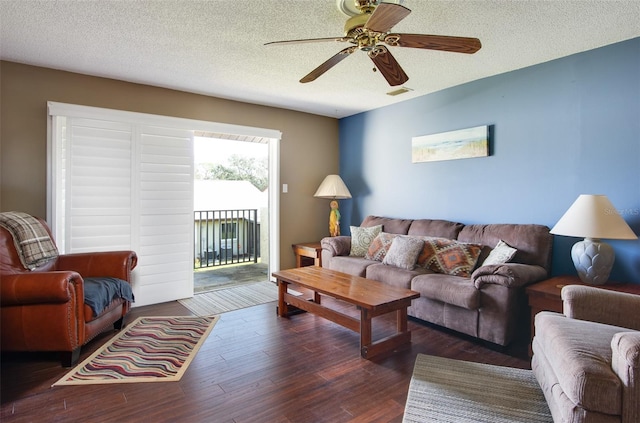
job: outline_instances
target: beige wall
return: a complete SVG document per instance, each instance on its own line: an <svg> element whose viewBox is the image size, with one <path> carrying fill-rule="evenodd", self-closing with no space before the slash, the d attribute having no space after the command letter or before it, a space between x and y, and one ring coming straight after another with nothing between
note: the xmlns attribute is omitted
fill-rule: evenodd
<svg viewBox="0 0 640 423"><path fill-rule="evenodd" d="M324 177L330 173L337 173L339 160L338 123L336 119L276 108L256 105L149 86L2 61L0 67L0 211L18 210L44 217L46 213L46 171L47 101L52 101L233 124L281 130L282 134L280 150L281 166L280 173L281 183L288 183L288 193L280 195L280 241L281 268L293 267L294 263L291 247L292 243L317 240L328 233L328 206L324 200L313 198L313 194Z"/></svg>

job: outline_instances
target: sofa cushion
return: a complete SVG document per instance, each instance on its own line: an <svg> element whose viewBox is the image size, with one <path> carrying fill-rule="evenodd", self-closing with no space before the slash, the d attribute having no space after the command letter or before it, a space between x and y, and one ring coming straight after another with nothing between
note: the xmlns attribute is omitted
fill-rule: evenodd
<svg viewBox="0 0 640 423"><path fill-rule="evenodd" d="M411 224L413 220L407 219L400 219L376 216L369 215L365 218L361 224L362 227L369 227L373 226L382 225L384 232L398 234L402 234L406 235Z"/></svg>
<svg viewBox="0 0 640 423"><path fill-rule="evenodd" d="M413 270L409 270L387 265L380 263L370 265L366 268L365 275L367 279L375 280L399 288L410 289L411 282L413 278L419 275L427 273L431 273L429 270L417 267Z"/></svg>
<svg viewBox="0 0 640 423"><path fill-rule="evenodd" d="M481 251L481 245L464 243L449 239L439 238L424 237L424 247L418 258L417 262L419 266L427 268L435 272L454 276L469 277L474 269Z"/></svg>
<svg viewBox="0 0 640 423"><path fill-rule="evenodd" d="M480 291L476 289L474 285L469 278L434 273L415 276L411 282L411 289L418 292L424 297L471 310L475 310L479 308L480 304Z"/></svg>
<svg viewBox="0 0 640 423"><path fill-rule="evenodd" d="M323 262L323 267L329 268L329 269L345 273L356 276L365 277L365 272L368 267L374 264L378 264L379 262L367 260L361 257L345 256L335 256L327 263Z"/></svg>
<svg viewBox="0 0 640 423"><path fill-rule="evenodd" d="M370 245L377 235L381 232L382 228L381 224L376 226L368 227L358 227L352 226L350 227L351 235L351 243L350 256L360 257L364 257L367 252Z"/></svg>
<svg viewBox="0 0 640 423"><path fill-rule="evenodd" d="M415 268L417 257L423 249L424 241L417 238L406 236L397 236L393 241L391 246L382 263L404 269L411 270Z"/></svg>
<svg viewBox="0 0 640 423"><path fill-rule="evenodd" d="M510 246L502 240L500 240L493 250L492 249L488 256L482 263L482 265L490 265L503 264L509 262L513 258L517 251L518 250Z"/></svg>
<svg viewBox="0 0 640 423"><path fill-rule="evenodd" d="M622 388L620 379L614 373L611 366L611 340L616 333L629 330L620 327L568 318L561 314L550 312L539 312L535 318L535 343L542 350L559 383L561 389L572 402L587 410L608 414L620 415L622 402Z"/></svg>
<svg viewBox="0 0 640 423"><path fill-rule="evenodd" d="M539 265L549 272L551 264L551 255L553 240L553 235L550 234L547 226L532 224L474 224L472 225L466 225L459 233L457 240L462 242L473 243L488 246L495 246L499 240L502 240L512 247L518 250L511 262L517 263Z"/></svg>
<svg viewBox="0 0 640 423"><path fill-rule="evenodd" d="M398 237L398 234L392 234L384 232L381 232L371 243L367 252L365 255L365 259L370 260L374 260L382 262L386 255L393 242L394 238Z"/></svg>
<svg viewBox="0 0 640 423"><path fill-rule="evenodd" d="M431 219L419 219L417 220L413 220L408 230L407 234L413 236L423 236L438 237L450 239L457 239L458 235L464 226L462 223L453 222L445 220Z"/></svg>

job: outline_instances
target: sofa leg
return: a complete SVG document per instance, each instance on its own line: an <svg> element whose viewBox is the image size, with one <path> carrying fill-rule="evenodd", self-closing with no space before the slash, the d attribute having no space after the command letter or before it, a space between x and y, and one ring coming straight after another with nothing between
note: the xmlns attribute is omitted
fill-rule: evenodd
<svg viewBox="0 0 640 423"><path fill-rule="evenodd" d="M61 354L61 363L62 367L71 367L75 365L78 361L80 357L80 352L81 348L79 347L71 351L63 351Z"/></svg>
<svg viewBox="0 0 640 423"><path fill-rule="evenodd" d="M113 326L115 330L119 331L120 330L124 327L124 322L125 318L123 315L121 318L114 322Z"/></svg>

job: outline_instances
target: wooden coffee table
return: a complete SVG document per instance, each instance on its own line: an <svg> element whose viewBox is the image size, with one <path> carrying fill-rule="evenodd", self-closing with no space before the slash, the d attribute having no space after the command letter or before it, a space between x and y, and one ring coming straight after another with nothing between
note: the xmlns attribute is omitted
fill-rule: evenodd
<svg viewBox="0 0 640 423"><path fill-rule="evenodd" d="M360 334L360 346L361 356L368 359L410 343L411 336L407 322L407 307L411 304L411 300L420 297L419 293L406 289L398 288L375 281L315 266L305 267L274 272L273 276L277 279L279 293L278 300L278 316L288 317L289 305L312 313L341 325ZM395 311L397 322L396 333L388 337L372 342L372 318ZM356 306L360 311L360 320L321 305L321 295L329 296ZM314 291L313 299L309 300L292 295L287 291L290 284Z"/></svg>

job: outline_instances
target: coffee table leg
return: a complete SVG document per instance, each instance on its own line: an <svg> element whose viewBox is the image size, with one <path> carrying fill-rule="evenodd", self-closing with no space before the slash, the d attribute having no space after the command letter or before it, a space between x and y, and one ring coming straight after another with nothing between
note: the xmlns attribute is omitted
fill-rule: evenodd
<svg viewBox="0 0 640 423"><path fill-rule="evenodd" d="M406 307L402 307L396 310L396 315L397 319L396 326L396 333L380 340L372 341L372 321L371 312L361 308L360 334L361 332L361 355L363 358L370 359L380 354L402 348L410 344L411 337L411 333L408 329L408 324L407 317L408 315Z"/></svg>
<svg viewBox="0 0 640 423"><path fill-rule="evenodd" d="M361 307L360 329L360 333L361 341L360 339L361 355L363 358L367 358L368 350L371 345L372 341L372 319L368 310Z"/></svg>
<svg viewBox="0 0 640 423"><path fill-rule="evenodd" d="M288 313L288 308L286 303L284 300L284 295L287 291L288 283L281 280L277 279L278 289L278 308L277 312L279 317L286 317Z"/></svg>
<svg viewBox="0 0 640 423"><path fill-rule="evenodd" d="M397 310L397 332L399 333L403 333L408 331L408 317L407 308L403 307L403 308Z"/></svg>

